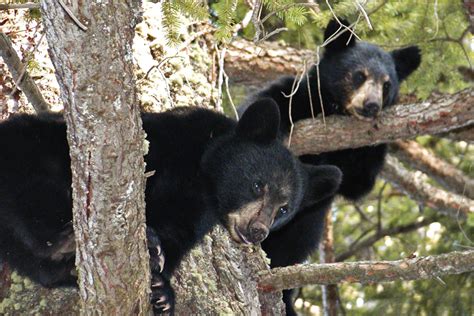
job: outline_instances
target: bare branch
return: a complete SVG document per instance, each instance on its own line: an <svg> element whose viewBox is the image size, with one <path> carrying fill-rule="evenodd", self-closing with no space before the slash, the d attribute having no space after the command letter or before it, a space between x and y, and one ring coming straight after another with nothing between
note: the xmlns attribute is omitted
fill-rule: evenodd
<svg viewBox="0 0 474 316"><path fill-rule="evenodd" d="M323 126L321 118L314 120L310 119L302 120L296 123L291 145L291 150L298 155L307 154L313 154L347 148L353 148L370 145L391 142L400 138L409 138L425 134L435 134L445 132L466 126L474 125L474 88L469 88L452 95L445 95L437 99L417 104L403 105L396 106L383 112L379 118L369 121L364 121L351 117L331 116L326 118L327 125Z"/></svg>
<svg viewBox="0 0 474 316"><path fill-rule="evenodd" d="M352 244L347 251L344 252L337 256L335 260L337 262L343 261L351 257L357 253L361 250L372 246L378 241L386 236L391 236L403 233L406 233L428 225L435 221L435 219L425 219L421 221L408 224L408 225L399 226L388 228L383 229L379 231L376 231L376 233L362 241Z"/></svg>
<svg viewBox="0 0 474 316"><path fill-rule="evenodd" d="M394 184L416 201L418 201L446 215L456 219L465 219L469 213L474 213L474 200L452 193L440 189L426 182L423 178L421 172L413 172L405 169L397 159L388 155L382 174L383 177Z"/></svg>
<svg viewBox="0 0 474 316"><path fill-rule="evenodd" d="M378 283L402 280L414 280L436 278L444 275L459 274L466 272L474 271L474 250L460 252L453 252L441 255L398 260L396 261L370 261L324 264L305 264L273 269L269 271L265 271L260 274L259 287L263 290L269 292L315 284L364 283Z"/></svg>
<svg viewBox="0 0 474 316"><path fill-rule="evenodd" d="M392 144L397 157L414 168L420 170L436 180L440 184L447 189L455 192L461 195L465 195L471 199L474 199L474 180L465 175L465 174L454 166L447 162L437 157L427 149L414 141L398 141Z"/></svg>
<svg viewBox="0 0 474 316"><path fill-rule="evenodd" d="M0 54L11 73L14 81L20 90L22 91L37 113L48 112L50 107L43 97L40 91L33 80L26 71L26 65L23 65L19 57L14 49L10 40L5 34L0 32Z"/></svg>

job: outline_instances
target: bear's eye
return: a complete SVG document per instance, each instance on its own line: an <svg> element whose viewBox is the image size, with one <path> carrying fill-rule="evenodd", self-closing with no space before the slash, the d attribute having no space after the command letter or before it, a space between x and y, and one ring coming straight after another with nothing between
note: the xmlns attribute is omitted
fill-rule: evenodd
<svg viewBox="0 0 474 316"><path fill-rule="evenodd" d="M387 95L388 97L389 90L391 86L391 85L390 81L386 81L385 83L384 81L383 88L383 93L384 99Z"/></svg>
<svg viewBox="0 0 474 316"><path fill-rule="evenodd" d="M366 75L361 71L357 71L353 76L353 80L355 85L358 86L362 85L366 79Z"/></svg>
<svg viewBox="0 0 474 316"><path fill-rule="evenodd" d="M278 214L276 215L280 216L284 215L288 213L288 205L283 205L285 206L280 207L278 211Z"/></svg>
<svg viewBox="0 0 474 316"><path fill-rule="evenodd" d="M263 186L262 182L258 181L255 181L252 185L253 192L254 192L256 196L261 196L263 193Z"/></svg>

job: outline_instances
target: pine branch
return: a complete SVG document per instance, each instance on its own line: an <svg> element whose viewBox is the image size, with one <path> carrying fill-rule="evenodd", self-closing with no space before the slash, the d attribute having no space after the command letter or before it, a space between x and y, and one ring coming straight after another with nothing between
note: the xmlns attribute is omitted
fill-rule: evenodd
<svg viewBox="0 0 474 316"><path fill-rule="evenodd" d="M426 182L422 175L408 170L394 157L388 156L386 160L385 166L382 172L382 177L393 183L413 199L446 215L456 219L465 219L468 214L474 213L474 201L466 197L440 189Z"/></svg>
<svg viewBox="0 0 474 316"><path fill-rule="evenodd" d="M394 154L404 162L409 164L412 167L425 173L434 179L445 188L453 191L458 194L467 196L471 199L474 199L474 180L465 175L464 173L451 164L437 157L427 149L414 141L397 141L391 145L395 150Z"/></svg>
<svg viewBox="0 0 474 316"><path fill-rule="evenodd" d="M466 126L474 125L474 88L469 88L452 95L444 95L439 98L416 104L402 105L395 106L385 111L376 120L364 121L351 117L331 116L326 118L326 126L320 118L315 120L309 119L303 120L296 123L291 143L291 150L298 155L307 154L313 154L347 148L354 148L364 146L391 142L401 138L410 138L425 134L438 134Z"/></svg>
<svg viewBox="0 0 474 316"><path fill-rule="evenodd" d="M415 258L405 259L394 261L368 261L326 264L305 264L273 269L262 272L259 276L259 286L262 290L270 292L316 284L363 283L376 283L389 282L401 280L415 280L437 278L444 275L459 274L467 272L474 271L474 250L460 252L452 252L447 254Z"/></svg>

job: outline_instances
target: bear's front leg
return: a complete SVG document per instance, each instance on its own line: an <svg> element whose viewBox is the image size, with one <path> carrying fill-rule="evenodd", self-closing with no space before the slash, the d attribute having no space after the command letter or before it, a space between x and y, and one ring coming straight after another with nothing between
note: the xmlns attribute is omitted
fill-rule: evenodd
<svg viewBox="0 0 474 316"><path fill-rule="evenodd" d="M155 230L151 227L147 227L147 240L150 259L151 281L151 293L150 298L153 309L155 315L161 315L163 314L172 315L174 310L174 293L168 279L162 275L165 263L165 255L162 249L160 240Z"/></svg>

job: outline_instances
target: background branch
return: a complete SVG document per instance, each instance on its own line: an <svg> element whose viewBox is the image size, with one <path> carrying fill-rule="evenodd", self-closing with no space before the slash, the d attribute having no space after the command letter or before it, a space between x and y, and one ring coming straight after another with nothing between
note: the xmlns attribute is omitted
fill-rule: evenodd
<svg viewBox="0 0 474 316"><path fill-rule="evenodd" d="M421 221L408 224L408 225L399 226L377 230L375 234L369 237L362 241L357 241L350 245L348 250L342 253L336 257L335 261L338 262L344 261L349 258L353 256L363 249L370 247L378 241L386 236L391 236L408 232L418 229L418 228L426 226L435 221L435 219L425 219Z"/></svg>
<svg viewBox="0 0 474 316"><path fill-rule="evenodd" d="M37 113L48 112L50 108L49 104L44 99L40 91L25 69L26 65L23 65L19 57L14 49L10 40L5 34L0 32L0 54L12 75L14 82L18 82L18 88L22 91ZM17 80L22 76L21 80Z"/></svg>
<svg viewBox="0 0 474 316"><path fill-rule="evenodd" d="M388 156L386 160L384 168L382 172L382 177L393 183L412 198L444 214L456 219L465 219L469 213L474 213L474 201L466 197L440 189L426 182L421 173L413 172L406 169L402 165L395 157Z"/></svg>
<svg viewBox="0 0 474 316"><path fill-rule="evenodd" d="M269 292L315 284L336 284L344 282L351 283L378 283L395 281L400 280L407 280L428 279L450 274L458 274L466 272L474 271L474 250L460 252L453 252L441 255L398 260L396 261L368 261L341 263L323 264L305 264L273 269L260 273L259 287L264 290Z"/></svg>
<svg viewBox="0 0 474 316"><path fill-rule="evenodd" d="M392 144L392 147L395 155L404 162L408 164L415 169L417 169L425 173L434 179L445 188L461 195L465 195L471 199L474 199L474 180L465 175L465 174L454 166L447 162L437 157L427 149L414 141L397 141Z"/></svg>

